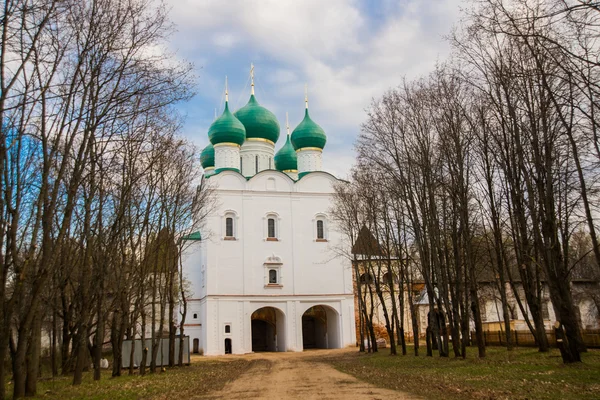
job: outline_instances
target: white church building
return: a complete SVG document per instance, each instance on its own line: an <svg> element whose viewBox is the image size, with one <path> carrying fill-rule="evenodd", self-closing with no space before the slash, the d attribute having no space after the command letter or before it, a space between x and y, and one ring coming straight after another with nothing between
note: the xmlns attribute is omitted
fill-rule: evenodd
<svg viewBox="0 0 600 400"><path fill-rule="evenodd" d="M208 132L210 143L202 152L201 159L206 181L215 191L216 208L206 220L201 231L187 237L183 260L184 275L190 286L184 335L189 335L193 352L207 355L240 354L261 351L302 351L309 348L339 348L356 344L355 320L351 262L336 251L342 245L343 237L329 214L337 178L321 170L322 153L326 142L325 131L309 117L307 99L304 118L290 135L289 128L279 152L274 151L280 135L280 126L274 114L257 103L253 83L249 103L233 113L229 110L227 92L224 112L211 126Z"/></svg>

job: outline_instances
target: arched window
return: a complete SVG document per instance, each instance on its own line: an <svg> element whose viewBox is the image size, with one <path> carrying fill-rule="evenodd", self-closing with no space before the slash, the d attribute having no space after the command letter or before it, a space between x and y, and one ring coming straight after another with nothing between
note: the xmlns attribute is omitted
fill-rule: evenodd
<svg viewBox="0 0 600 400"><path fill-rule="evenodd" d="M269 284L276 284L280 283L278 281L277 270L275 269L270 269L269 272Z"/></svg>
<svg viewBox="0 0 600 400"><path fill-rule="evenodd" d="M238 231L237 227L238 221L237 212L230 210L225 212L222 216L222 234L224 240L236 240L238 235Z"/></svg>
<svg viewBox="0 0 600 400"><path fill-rule="evenodd" d="M256 173L260 172L258 171L259 165L259 159L257 154L255 157L255 173Z"/></svg>
<svg viewBox="0 0 600 400"><path fill-rule="evenodd" d="M233 218L231 217L227 217L226 220L226 237L234 237L233 220Z"/></svg>
<svg viewBox="0 0 600 400"><path fill-rule="evenodd" d="M317 220L317 239L324 239L324 224L323 220Z"/></svg>
<svg viewBox="0 0 600 400"><path fill-rule="evenodd" d="M382 276L382 283L386 285L389 285L393 283L395 284L398 283L398 280L396 275L392 273L388 272Z"/></svg>
<svg viewBox="0 0 600 400"><path fill-rule="evenodd" d="M197 315L195 312L193 315L194 320L195 319L197 319Z"/></svg>
<svg viewBox="0 0 600 400"><path fill-rule="evenodd" d="M270 211L264 218L265 223L264 228L264 234L266 238L266 241L279 241L280 231L279 227L280 222L279 217L276 213Z"/></svg>
<svg viewBox="0 0 600 400"><path fill-rule="evenodd" d="M268 218L268 238L276 238L276 232L275 223L275 219L273 218Z"/></svg>
<svg viewBox="0 0 600 400"><path fill-rule="evenodd" d="M327 220L325 214L317 214L315 218L314 230L315 240L318 242L326 242L328 238L327 225Z"/></svg>
<svg viewBox="0 0 600 400"><path fill-rule="evenodd" d="M359 281L362 284L371 284L373 283L373 279L372 275L367 273L364 273L360 276Z"/></svg>

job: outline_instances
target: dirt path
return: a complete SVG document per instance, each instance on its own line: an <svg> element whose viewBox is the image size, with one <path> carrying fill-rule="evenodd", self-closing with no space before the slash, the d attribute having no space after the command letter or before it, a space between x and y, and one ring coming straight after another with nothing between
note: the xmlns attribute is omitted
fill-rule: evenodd
<svg viewBox="0 0 600 400"><path fill-rule="evenodd" d="M325 357L344 350L322 350L300 353L262 353L247 355L242 358L258 360L255 366L234 381L227 384L221 391L212 393L204 398L217 399L300 399L304 400L313 399L325 400L334 399L355 400L362 399L416 399L418 398L401 392L379 388L367 383L360 381L352 376L338 371L327 364L314 361L317 357Z"/></svg>

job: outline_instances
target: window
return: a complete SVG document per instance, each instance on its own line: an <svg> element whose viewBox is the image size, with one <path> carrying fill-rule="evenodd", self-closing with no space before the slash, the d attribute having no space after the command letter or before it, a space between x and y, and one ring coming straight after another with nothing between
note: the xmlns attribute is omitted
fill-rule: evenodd
<svg viewBox="0 0 600 400"><path fill-rule="evenodd" d="M318 220L317 223L317 239L324 239L324 225L323 220Z"/></svg>
<svg viewBox="0 0 600 400"><path fill-rule="evenodd" d="M243 174L243 166L242 157L240 157L240 173Z"/></svg>
<svg viewBox="0 0 600 400"><path fill-rule="evenodd" d="M227 210L222 216L222 221L221 219L222 227L222 240L237 240L238 233L238 217L236 212L232 210Z"/></svg>
<svg viewBox="0 0 600 400"><path fill-rule="evenodd" d="M279 236L280 232L279 227L279 217L275 212L270 212L263 218L264 222L264 236L266 241L279 241Z"/></svg>
<svg viewBox="0 0 600 400"><path fill-rule="evenodd" d="M550 319L549 310L549 306L548 301L543 301L541 305L542 307L542 315L544 320L548 320Z"/></svg>
<svg viewBox="0 0 600 400"><path fill-rule="evenodd" d="M225 325L225 333L230 333L231 331L231 326L229 325Z"/></svg>
<svg viewBox="0 0 600 400"><path fill-rule="evenodd" d="M274 238L276 237L275 226L275 219L273 218L269 218L268 221L268 238Z"/></svg>
<svg viewBox="0 0 600 400"><path fill-rule="evenodd" d="M275 269L270 269L269 272L269 284L278 284L278 277L277 270Z"/></svg>
<svg viewBox="0 0 600 400"><path fill-rule="evenodd" d="M487 321L487 313L486 309L487 303L484 301L480 301L480 313L482 323Z"/></svg>
<svg viewBox="0 0 600 400"><path fill-rule="evenodd" d="M328 238L327 237L327 222L326 218L324 214L318 214L313 221L315 221L314 228L314 234L317 242L326 242Z"/></svg>
<svg viewBox="0 0 600 400"><path fill-rule="evenodd" d="M511 319L514 320L518 319L517 306L516 304L512 304L514 305L509 305L509 308Z"/></svg>
<svg viewBox="0 0 600 400"><path fill-rule="evenodd" d="M226 235L224 235L228 237L232 237L234 236L233 225L233 218L231 217L227 217L226 220Z"/></svg>
<svg viewBox="0 0 600 400"><path fill-rule="evenodd" d="M281 258L275 255L272 255L265 260L264 264L264 287L272 289L279 289L283 287L283 283L282 266L283 264Z"/></svg>
<svg viewBox="0 0 600 400"><path fill-rule="evenodd" d="M194 320L195 319L197 319L197 315L195 312L193 315Z"/></svg>
<svg viewBox="0 0 600 400"><path fill-rule="evenodd" d="M388 285L388 286L393 283L395 284L398 283L398 280L395 274L388 272L382 276L382 282L384 285Z"/></svg>
<svg viewBox="0 0 600 400"><path fill-rule="evenodd" d="M359 280L361 284L371 284L373 283L373 279L372 275L367 273L363 273L360 277Z"/></svg>
<svg viewBox="0 0 600 400"><path fill-rule="evenodd" d="M259 163L259 161L258 156L255 156L255 173L258 173Z"/></svg>

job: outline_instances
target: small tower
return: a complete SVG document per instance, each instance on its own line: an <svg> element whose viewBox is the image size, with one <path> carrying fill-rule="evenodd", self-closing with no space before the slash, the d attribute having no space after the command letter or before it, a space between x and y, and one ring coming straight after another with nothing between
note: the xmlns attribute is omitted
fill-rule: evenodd
<svg viewBox="0 0 600 400"><path fill-rule="evenodd" d="M324 130L310 118L308 110L308 99L307 90L305 86L305 114L304 118L291 134L291 142L297 153L298 179L310 172L322 170L322 152L326 142L326 136Z"/></svg>
<svg viewBox="0 0 600 400"><path fill-rule="evenodd" d="M227 78L226 77L225 98L225 108L223 114L213 122L209 129L208 133L209 139L214 148L214 173L218 173L225 170L232 170L240 172L240 146L245 142L246 132L244 125L229 111L228 100Z"/></svg>
<svg viewBox="0 0 600 400"><path fill-rule="evenodd" d="M288 118L288 114L286 112L286 126L287 134L286 141L284 145L276 154L274 158L275 164L276 169L285 173L293 179L296 180L298 179L298 166L297 155L295 150L291 142L290 135L290 131Z"/></svg>
<svg viewBox="0 0 600 400"><path fill-rule="evenodd" d="M213 146L210 142L202 151L200 156L200 160L203 170L204 168L204 173L205 177L211 177L215 172L215 151Z"/></svg>
<svg viewBox="0 0 600 400"><path fill-rule="evenodd" d="M274 169L274 148L280 134L280 126L275 115L270 111L259 104L255 96L254 85L254 66L251 65L250 73L251 81L251 95L249 101L245 106L236 111L234 115L239 119L246 129L246 139L241 148L240 153L242 166L241 171L244 176L250 177L261 171L268 169Z"/></svg>

